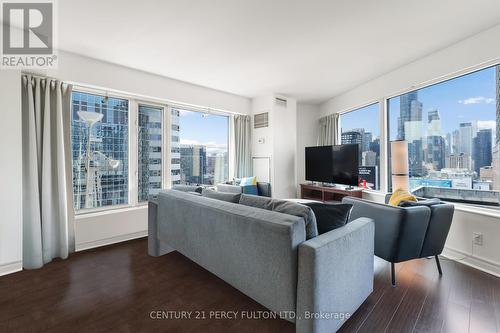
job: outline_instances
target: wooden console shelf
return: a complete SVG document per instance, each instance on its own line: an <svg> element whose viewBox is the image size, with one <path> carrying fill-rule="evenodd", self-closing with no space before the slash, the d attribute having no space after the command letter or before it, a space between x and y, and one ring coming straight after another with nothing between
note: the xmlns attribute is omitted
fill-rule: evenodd
<svg viewBox="0 0 500 333"><path fill-rule="evenodd" d="M305 199L314 200L325 202L341 202L343 197L350 196L355 197L362 198L362 189L357 189L357 188L349 190L341 186L331 187L315 185L305 184L301 184L301 199Z"/></svg>

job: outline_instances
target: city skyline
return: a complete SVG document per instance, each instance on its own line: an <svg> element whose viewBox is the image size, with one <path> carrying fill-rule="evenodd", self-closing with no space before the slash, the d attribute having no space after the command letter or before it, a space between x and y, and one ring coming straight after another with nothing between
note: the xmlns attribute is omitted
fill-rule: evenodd
<svg viewBox="0 0 500 333"><path fill-rule="evenodd" d="M491 116L496 110L496 67L490 67L485 69L427 87L418 90L418 99L423 105L422 119L427 119L428 112L436 109L440 112L443 135L450 133L463 122L478 121L481 129L491 128L495 138L495 118ZM368 132L372 132L375 138L380 135L379 124L379 104L375 103L342 115L341 127L343 131L355 128L363 128ZM400 109L400 96L389 99L389 110ZM397 113L390 113L388 121L391 128L397 128ZM397 136L397 131L390 131L390 140L395 140ZM363 117L356 116L355 112L363 110Z"/></svg>

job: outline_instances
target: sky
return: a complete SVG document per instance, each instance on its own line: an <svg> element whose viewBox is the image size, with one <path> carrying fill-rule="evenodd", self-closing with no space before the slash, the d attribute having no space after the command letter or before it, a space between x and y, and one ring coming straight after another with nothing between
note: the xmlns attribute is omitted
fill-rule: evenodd
<svg viewBox="0 0 500 333"><path fill-rule="evenodd" d="M227 150L229 122L229 117L225 116L205 114L198 112L185 111L183 109L180 114L179 124L180 128L180 140L181 144L199 144L207 146L208 153L213 153Z"/></svg>
<svg viewBox="0 0 500 333"><path fill-rule="evenodd" d="M441 124L443 136L458 128L460 123L474 120L479 121L479 128L494 128L496 113L496 78L495 67L490 67L482 70L418 90L418 99L423 105L423 120L427 122L427 111L434 109L438 109L441 119ZM380 135L378 123L378 104L374 104L341 116L341 126L344 131L355 128L362 128L373 133L374 137ZM397 119L399 115L400 105L399 97L389 98L389 125L391 130L390 139L395 140L397 133Z"/></svg>

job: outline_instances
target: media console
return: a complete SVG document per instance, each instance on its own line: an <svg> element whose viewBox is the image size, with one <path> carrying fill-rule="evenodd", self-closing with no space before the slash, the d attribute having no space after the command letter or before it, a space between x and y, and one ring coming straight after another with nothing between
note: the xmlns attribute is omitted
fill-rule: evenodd
<svg viewBox="0 0 500 333"><path fill-rule="evenodd" d="M347 187L338 186L332 187L316 185L306 184L301 184L301 199L315 200L325 202L341 202L343 197L349 196L353 197L362 198L362 189L347 189Z"/></svg>

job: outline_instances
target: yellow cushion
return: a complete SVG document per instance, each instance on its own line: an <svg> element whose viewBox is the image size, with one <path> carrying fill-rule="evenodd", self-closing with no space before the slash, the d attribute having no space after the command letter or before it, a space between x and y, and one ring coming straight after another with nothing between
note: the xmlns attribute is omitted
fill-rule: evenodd
<svg viewBox="0 0 500 333"><path fill-rule="evenodd" d="M407 191L400 188L399 188L395 191L394 191L390 198L389 203L389 205L395 206L399 206L400 202L403 201L417 201L416 197Z"/></svg>

